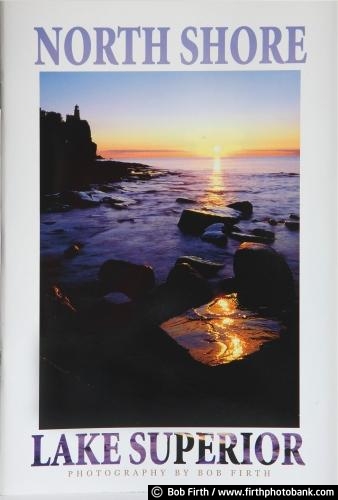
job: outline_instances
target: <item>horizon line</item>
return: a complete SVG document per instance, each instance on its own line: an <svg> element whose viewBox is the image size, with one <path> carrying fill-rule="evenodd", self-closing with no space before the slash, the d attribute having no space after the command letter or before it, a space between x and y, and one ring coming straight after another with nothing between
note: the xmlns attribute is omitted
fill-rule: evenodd
<svg viewBox="0 0 338 500"><path fill-rule="evenodd" d="M202 155L194 154L190 152L182 150L158 149L151 150L143 149L112 149L98 150L97 154L101 156L105 159L118 158L173 158L196 159L230 159L253 158L277 158L279 157L300 158L300 148L288 149L278 149L250 149L238 151L225 155Z"/></svg>

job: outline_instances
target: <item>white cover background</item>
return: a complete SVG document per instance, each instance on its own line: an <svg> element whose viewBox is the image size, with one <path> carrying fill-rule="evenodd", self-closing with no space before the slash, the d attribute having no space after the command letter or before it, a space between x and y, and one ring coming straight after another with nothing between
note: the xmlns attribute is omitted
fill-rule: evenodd
<svg viewBox="0 0 338 500"><path fill-rule="evenodd" d="M3 75L3 201L2 368L1 460L3 493L145 491L148 483L168 484L176 481L172 474L173 464L163 479L67 479L68 467L29 467L33 460L32 434L44 433L52 451L61 430L38 432L39 310L39 71L168 71L292 70L301 69L301 272L300 289L301 297L300 362L301 428L294 430L303 436L302 456L307 466L270 466L271 478L230 478L229 474L219 479L219 483L244 484L285 484L289 485L320 484L337 484L337 368L336 290L337 280L337 157L336 152L337 130L337 2L234 2L209 0L204 2L180 1L123 1L17 3L13 2L3 4L2 37ZM83 26L90 31L93 26L114 26L171 26L170 38L179 42L181 30L187 26L233 26L247 25L258 30L259 26L306 26L305 46L308 54L307 63L298 65L261 65L254 63L242 67L230 63L226 66L182 66L179 61L180 43L168 45L170 65L94 66L90 63L77 67L68 64L36 66L37 48L34 26L62 26L65 31L74 26ZM206 483L207 478L196 478L193 452L187 484ZM231 431L238 434L249 429L204 429L198 428L184 431ZM120 468L128 468L128 450L119 449L125 458ZM133 430L121 430L122 440L130 436ZM285 429L261 429L280 435ZM151 462L141 468L155 468ZM66 434L75 435L77 429ZM257 435L260 429L251 429Z"/></svg>

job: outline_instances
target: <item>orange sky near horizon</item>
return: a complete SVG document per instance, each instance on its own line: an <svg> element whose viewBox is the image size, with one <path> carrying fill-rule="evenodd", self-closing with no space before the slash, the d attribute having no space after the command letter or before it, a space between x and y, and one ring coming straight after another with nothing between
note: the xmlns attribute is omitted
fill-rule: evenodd
<svg viewBox="0 0 338 500"><path fill-rule="evenodd" d="M119 150L98 150L97 154L106 159L115 158L136 158L134 159L141 158L250 158L287 157L299 157L300 153L300 149L271 149L263 150L256 149L252 150L245 150L229 153L225 155L221 153L219 154L200 155L196 154L194 155L188 152L172 150L172 151L164 150Z"/></svg>
<svg viewBox="0 0 338 500"><path fill-rule="evenodd" d="M232 129L228 126L224 125L213 130L209 129L200 130L200 127L193 126L187 131L166 130L166 134L163 134L163 130L153 130L148 134L147 129L140 132L130 130L128 135L117 132L113 139L105 133L100 136L100 129L94 138L98 145L98 153L105 158L155 158L172 157L191 158L238 157L299 156L299 145L300 141L298 125L287 129L276 126L266 129L258 124L256 128L246 127Z"/></svg>
<svg viewBox="0 0 338 500"><path fill-rule="evenodd" d="M98 145L98 154L106 158L155 158L172 157L191 158L238 157L299 156L300 133L298 121L291 119L286 125L283 119L279 124L272 116L262 117L258 111L255 117L255 123L252 123L250 115L238 117L232 115L230 120L222 119L218 116L214 117L214 112L210 112L210 121L206 122L204 117L195 111L196 119L185 123L183 118L178 125L161 116L157 116L158 128L148 121L144 120L141 127L137 127L132 123L126 128L115 130L113 137L108 131L108 127L97 127L94 139Z"/></svg>

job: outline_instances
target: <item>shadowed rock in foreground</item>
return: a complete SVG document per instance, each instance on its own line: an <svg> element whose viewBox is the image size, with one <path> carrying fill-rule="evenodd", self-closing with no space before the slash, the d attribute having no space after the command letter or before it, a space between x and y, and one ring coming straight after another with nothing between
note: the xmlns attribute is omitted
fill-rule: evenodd
<svg viewBox="0 0 338 500"><path fill-rule="evenodd" d="M112 259L104 262L99 271L99 280L103 289L107 292L124 292L128 297L133 298L143 295L154 287L155 283L155 278L154 273L151 267L142 265L138 265L125 261Z"/></svg>
<svg viewBox="0 0 338 500"><path fill-rule="evenodd" d="M253 306L265 306L278 309L289 306L293 303L295 295L294 290L294 284L292 274L284 258L277 252L269 246L259 243L246 242L241 244L234 257L234 271L239 294L239 299L242 304Z"/></svg>
<svg viewBox="0 0 338 500"><path fill-rule="evenodd" d="M43 333L40 346L40 428L150 426L298 426L297 362L298 345L294 336L297 326L297 318L290 314L285 322L288 333L278 336L281 326L280 321L242 308L237 302L237 295L219 295L213 300L209 283L187 263L177 263L169 274L167 282L155 288L147 284L130 302L126 297L102 297L105 279L109 289L125 290L133 275L135 284L143 276L150 277L152 270L128 262L108 261L101 270L100 284L87 289L88 300L84 300L85 290L65 290L42 282L41 299L41 328ZM258 254L262 252L266 262L277 257L266 256L264 249L254 249ZM197 258L196 263L209 271L210 263L200 262ZM240 271L246 270L245 260Z"/></svg>

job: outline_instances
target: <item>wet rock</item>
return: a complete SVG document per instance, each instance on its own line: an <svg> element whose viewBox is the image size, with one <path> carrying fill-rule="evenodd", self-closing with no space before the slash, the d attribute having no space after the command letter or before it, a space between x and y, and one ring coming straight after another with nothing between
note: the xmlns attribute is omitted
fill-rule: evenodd
<svg viewBox="0 0 338 500"><path fill-rule="evenodd" d="M105 295L104 298L105 302L112 304L118 305L130 303L130 301L129 297L125 294L121 292L112 292L110 293Z"/></svg>
<svg viewBox="0 0 338 500"><path fill-rule="evenodd" d="M294 285L291 271L283 257L277 252L267 245L256 243L247 242L241 244L234 257L234 267L235 277L237 282L240 302L245 305L256 306L265 306L278 309L288 305L294 300Z"/></svg>
<svg viewBox="0 0 338 500"><path fill-rule="evenodd" d="M138 297L152 289L155 284L155 278L153 270L150 266L138 265L127 261L111 259L105 262L100 268L98 277L104 289L108 292L121 292L132 298Z"/></svg>
<svg viewBox="0 0 338 500"><path fill-rule="evenodd" d="M64 193L63 197L64 201L65 201L71 205L76 208L88 208L98 206L101 202L93 198L91 195L86 192L82 191L72 191Z"/></svg>
<svg viewBox="0 0 338 500"><path fill-rule="evenodd" d="M176 200L177 203L184 204L195 204L196 202L196 201L191 199L182 197L178 197Z"/></svg>
<svg viewBox="0 0 338 500"><path fill-rule="evenodd" d="M226 205L231 208L232 208L241 212L245 218L249 218L252 214L253 210L253 206L252 206L251 202L247 201L244 201L240 202L236 202Z"/></svg>
<svg viewBox="0 0 338 500"><path fill-rule="evenodd" d="M122 203L120 204L111 204L110 206L116 210L124 210L128 209L128 205Z"/></svg>
<svg viewBox="0 0 338 500"><path fill-rule="evenodd" d="M278 223L275 219L271 218L269 218L267 222L271 225L274 226L278 224Z"/></svg>
<svg viewBox="0 0 338 500"><path fill-rule="evenodd" d="M176 264L186 263L199 272L202 276L209 277L215 275L218 271L224 267L224 264L206 260L196 256L182 256L177 259Z"/></svg>
<svg viewBox="0 0 338 500"><path fill-rule="evenodd" d="M184 232L195 234L199 234L203 233L205 229L209 226L214 223L222 223L228 225L232 225L238 222L239 218L235 216L218 215L208 211L204 210L199 210L185 209L182 213L180 219L178 223L179 228Z"/></svg>
<svg viewBox="0 0 338 500"><path fill-rule="evenodd" d="M221 231L212 230L212 231L208 230L202 234L201 239L206 242L212 243L218 246L222 247L226 245L227 243L227 236Z"/></svg>
<svg viewBox="0 0 338 500"><path fill-rule="evenodd" d="M105 185L100 185L99 188L100 191L107 193L114 191L114 187L107 185L103 184Z"/></svg>
<svg viewBox="0 0 338 500"><path fill-rule="evenodd" d="M141 172L133 171L131 172L130 173L130 178L132 181L135 177L136 178L140 180L149 180L153 177L151 173Z"/></svg>
<svg viewBox="0 0 338 500"><path fill-rule="evenodd" d="M122 219L118 219L117 222L119 223L128 222L135 223L135 220L132 218L126 218Z"/></svg>
<svg viewBox="0 0 338 500"><path fill-rule="evenodd" d="M292 213L289 215L289 219L299 221L300 219L299 215Z"/></svg>
<svg viewBox="0 0 338 500"><path fill-rule="evenodd" d="M275 237L275 233L267 229L266 230L267 224L265 223L256 222L254 225L251 225L244 230L238 226L233 226L230 236L239 241L248 241L265 243L269 243L274 241Z"/></svg>
<svg viewBox="0 0 338 500"><path fill-rule="evenodd" d="M272 231L267 230L262 228L256 228L251 231L251 233L254 235L266 238L267 240L274 241L275 239L275 233Z"/></svg>
<svg viewBox="0 0 338 500"><path fill-rule="evenodd" d="M123 203L123 201L118 199L113 198L109 196L106 196L102 198L102 203L110 205L114 205Z"/></svg>
<svg viewBox="0 0 338 500"><path fill-rule="evenodd" d="M285 226L289 229L295 231L299 231L300 222L296 220L286 220L285 222Z"/></svg>
<svg viewBox="0 0 338 500"><path fill-rule="evenodd" d="M63 310L74 313L76 312L76 309L72 304L70 300L63 292L59 286L53 285L52 288L52 295L56 302L62 309Z"/></svg>
<svg viewBox="0 0 338 500"><path fill-rule="evenodd" d="M161 328L187 350L196 361L211 366L226 364L240 360L259 351L264 344L279 338L280 325L278 321L266 318L239 307L236 294L220 295L210 302L197 308L191 309L176 317L172 318L161 324Z"/></svg>
<svg viewBox="0 0 338 500"><path fill-rule="evenodd" d="M223 223L214 223L207 227L204 232L214 232L212 231L224 232L226 231L225 224Z"/></svg>
<svg viewBox="0 0 338 500"><path fill-rule="evenodd" d="M231 226L231 227L236 223L240 221L242 217L241 216L237 210L227 207L222 208L218 207L211 207L205 206L207 207L202 207L201 210L202 211L210 212L214 214L225 218L224 223L225 223L225 227ZM233 221L236 220L236 222Z"/></svg>
<svg viewBox="0 0 338 500"><path fill-rule="evenodd" d="M129 207L129 203L124 199L125 200L109 197L104 197L101 202L117 210L121 210L126 209Z"/></svg>
<svg viewBox="0 0 338 500"><path fill-rule="evenodd" d="M187 263L179 263L171 270L167 278L167 285L171 288L183 295L185 299L188 298L191 305L201 304L209 300L212 296L212 292L209 284L205 278L195 269Z"/></svg>
<svg viewBox="0 0 338 500"><path fill-rule="evenodd" d="M243 233L231 232L230 237L238 241L245 242L267 243L271 243L273 240L269 237L261 236L253 234Z"/></svg>
<svg viewBox="0 0 338 500"><path fill-rule="evenodd" d="M76 256L80 253L81 245L79 244L71 244L64 252L64 256L67 258L72 258Z"/></svg>

